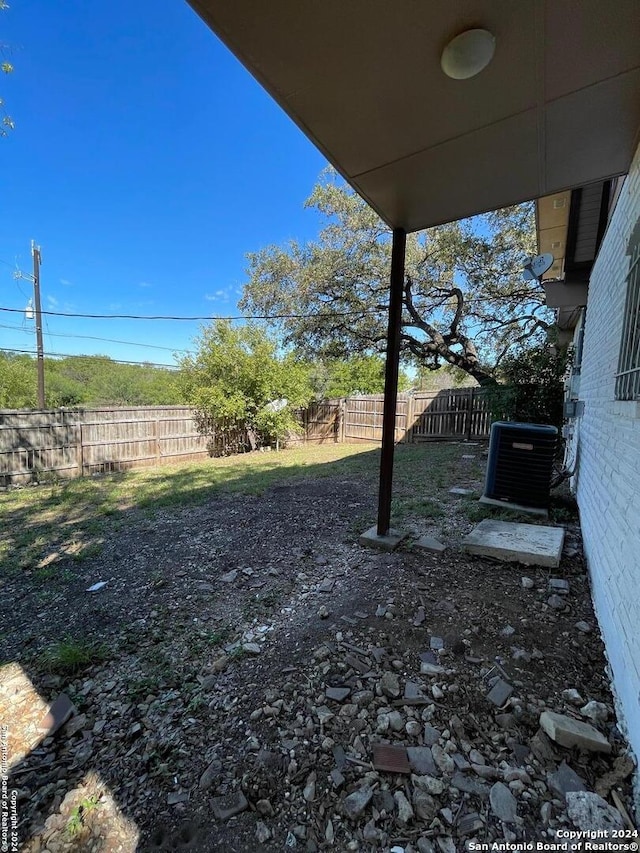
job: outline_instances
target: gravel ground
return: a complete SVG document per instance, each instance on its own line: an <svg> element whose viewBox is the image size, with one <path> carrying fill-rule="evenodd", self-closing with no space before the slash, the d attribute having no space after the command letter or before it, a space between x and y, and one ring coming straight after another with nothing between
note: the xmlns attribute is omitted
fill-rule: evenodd
<svg viewBox="0 0 640 853"><path fill-rule="evenodd" d="M616 722L575 516L564 509L565 548L560 569L504 564L464 554L458 543L473 525L475 502L448 494L449 484L481 489L481 447L449 446L447 480L426 509L404 504L403 526L412 534L437 534L448 548L440 554L415 550L411 538L392 555L362 548L355 541L376 515L375 458L366 478L336 464L329 475L286 478L257 495L217 493L198 506L164 509L152 517L136 516L107 536L102 551L65 572L65 558L44 602L28 576L4 578L1 593L12 605L3 618L5 666L0 669L0 716L8 727L9 787L16 790L19 849L26 851L288 851L457 851L474 842L551 841L558 831L605 827L632 833L630 782L633 765ZM60 674L47 652L63 625L70 638L82 637L89 660L70 674ZM61 693L74 705L70 720L45 739L39 727L47 706ZM594 727L576 736L578 745L563 746L545 711ZM85 591L96 580L108 583L94 594ZM568 591L554 589L553 578L568 581ZM477 454L472 466L462 455Z"/></svg>

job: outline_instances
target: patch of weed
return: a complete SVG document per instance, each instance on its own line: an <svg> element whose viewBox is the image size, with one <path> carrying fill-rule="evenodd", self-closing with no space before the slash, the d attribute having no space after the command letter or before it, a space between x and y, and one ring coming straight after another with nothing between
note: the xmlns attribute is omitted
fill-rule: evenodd
<svg viewBox="0 0 640 853"><path fill-rule="evenodd" d="M69 819L66 826L66 830L69 836L76 836L85 828L85 817L93 811L99 805L99 797L94 795L83 799L82 802L72 809Z"/></svg>
<svg viewBox="0 0 640 853"><path fill-rule="evenodd" d="M104 661L108 655L107 648L102 644L89 640L66 638L48 649L43 655L42 662L46 670L52 673L70 675L76 674L89 666Z"/></svg>

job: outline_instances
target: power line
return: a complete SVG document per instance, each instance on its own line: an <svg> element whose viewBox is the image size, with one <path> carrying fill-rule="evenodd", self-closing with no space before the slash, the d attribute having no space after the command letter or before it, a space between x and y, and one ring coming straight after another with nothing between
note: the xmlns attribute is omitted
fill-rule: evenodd
<svg viewBox="0 0 640 853"><path fill-rule="evenodd" d="M48 311L42 311L43 315L68 317L88 319L116 319L186 321L214 321L219 320L228 321L243 320L310 319L316 316L320 318L331 316L348 316L378 313L386 311L386 307L362 310L334 311L323 314L292 314L258 315L247 316L241 315L219 316L206 315L196 316L139 315L125 314L91 314ZM22 313L24 309L19 309L0 307L0 311L15 313Z"/></svg>
<svg viewBox="0 0 640 853"><path fill-rule="evenodd" d="M92 355L48 352L46 357L65 358L107 358L109 361L121 364L125 364L142 366L146 366L176 370L177 366L172 364L135 361L130 361L111 358L107 356ZM6 352L33 355L37 355L37 350L31 350L12 348L0 347L0 352Z"/></svg>
<svg viewBox="0 0 640 853"><path fill-rule="evenodd" d="M193 351L188 350L129 341L125 341L116 339L109 339L101 337L68 333L55 333L50 331L47 323L47 336L61 337L69 339L84 339L135 346L180 353L189 353ZM21 326L14 325L0 324L0 328L19 330L24 332L30 335L30 331Z"/></svg>
<svg viewBox="0 0 640 853"><path fill-rule="evenodd" d="M224 316L216 315L199 315L189 316L167 315L102 314L95 314L49 311L42 311L42 315L89 319L117 319L163 321L230 321L300 319L325 319L331 317L354 316L383 313L389 309L385 306L379 308L321 312L316 314L290 313L267 315L228 315ZM519 300L517 296L505 295L506 296L486 297L468 296L464 298L464 304L485 303L505 303ZM0 306L0 311L12 313L23 313L23 309L8 308ZM524 297L523 301L537 301L533 295L529 297ZM439 299L444 297L434 297Z"/></svg>

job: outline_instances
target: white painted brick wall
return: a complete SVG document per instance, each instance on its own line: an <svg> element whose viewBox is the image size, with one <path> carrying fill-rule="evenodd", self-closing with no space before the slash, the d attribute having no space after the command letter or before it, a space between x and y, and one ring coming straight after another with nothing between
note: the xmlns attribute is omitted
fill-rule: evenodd
<svg viewBox="0 0 640 853"><path fill-rule="evenodd" d="M596 611L613 675L613 683L626 732L636 756L640 756L640 403L616 402L614 395L629 267L628 244L632 230L640 217L640 152L639 148L608 227L590 281L579 397L585 401L584 416L577 422L576 435L579 445L579 462L575 481L586 554L591 578Z"/></svg>

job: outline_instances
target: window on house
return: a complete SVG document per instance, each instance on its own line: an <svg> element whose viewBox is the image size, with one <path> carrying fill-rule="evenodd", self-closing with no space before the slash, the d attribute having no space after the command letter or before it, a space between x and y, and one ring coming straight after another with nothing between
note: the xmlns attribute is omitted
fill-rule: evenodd
<svg viewBox="0 0 640 853"><path fill-rule="evenodd" d="M636 225L629 249L630 261L620 354L616 376L615 396L617 400L635 400L640 399L640 222Z"/></svg>

